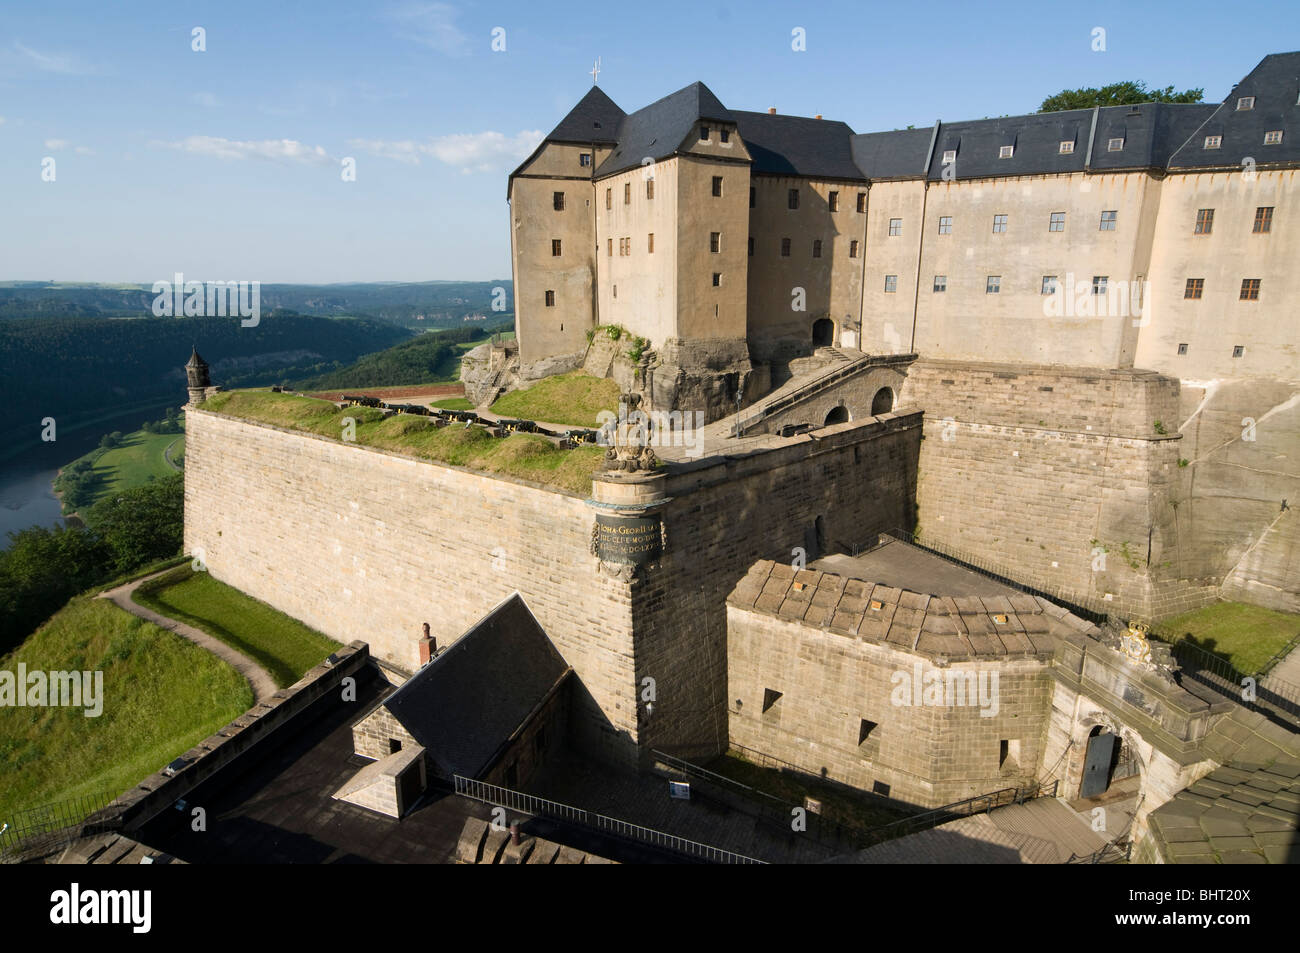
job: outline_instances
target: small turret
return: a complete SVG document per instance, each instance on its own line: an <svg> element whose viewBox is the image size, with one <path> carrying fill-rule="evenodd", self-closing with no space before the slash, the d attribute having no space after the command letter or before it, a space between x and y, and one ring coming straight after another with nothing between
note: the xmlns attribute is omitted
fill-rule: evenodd
<svg viewBox="0 0 1300 953"><path fill-rule="evenodd" d="M191 356L185 367L187 378L190 405L196 405L204 399L210 384L209 367L199 354L195 345Z"/></svg>

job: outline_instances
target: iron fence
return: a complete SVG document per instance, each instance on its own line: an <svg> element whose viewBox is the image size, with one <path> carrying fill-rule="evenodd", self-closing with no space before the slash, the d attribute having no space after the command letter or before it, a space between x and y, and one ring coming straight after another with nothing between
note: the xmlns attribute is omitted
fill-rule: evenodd
<svg viewBox="0 0 1300 953"><path fill-rule="evenodd" d="M88 832L97 833L110 827L107 822L99 829L94 825L97 820L107 820L105 809L113 802L115 796L101 792L18 811L8 818L0 818L0 859L11 861L28 856L43 856L68 845Z"/></svg>
<svg viewBox="0 0 1300 953"><path fill-rule="evenodd" d="M454 775L454 785L456 793L474 800L499 806L525 814L547 817L713 863L732 864L761 864L765 862L750 857L586 810L462 776Z"/></svg>

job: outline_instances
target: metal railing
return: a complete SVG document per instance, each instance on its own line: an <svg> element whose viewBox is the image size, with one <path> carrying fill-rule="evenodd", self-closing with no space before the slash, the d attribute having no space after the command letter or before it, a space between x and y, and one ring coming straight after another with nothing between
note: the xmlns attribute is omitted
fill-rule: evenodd
<svg viewBox="0 0 1300 953"><path fill-rule="evenodd" d="M760 860L611 817L454 774L453 779L456 793L474 800L499 806L525 814L547 817L713 863L732 864L763 864Z"/></svg>
<svg viewBox="0 0 1300 953"><path fill-rule="evenodd" d="M832 369L790 392L760 406L759 410L743 419L738 418L732 433L736 436L744 436L748 430L763 423L768 417L788 409L796 404L804 401L831 386L869 367L877 366L888 360L897 359L897 355L882 356L874 355L864 355Z"/></svg>
<svg viewBox="0 0 1300 953"><path fill-rule="evenodd" d="M1133 846L1133 842L1125 837L1108 843L1090 854L1084 855L1072 854L1065 862L1066 864L1085 865L1104 864L1130 860Z"/></svg>
<svg viewBox="0 0 1300 953"><path fill-rule="evenodd" d="M869 831L872 845L932 828L959 818L985 813L1001 807L1018 804L1041 797L1056 797L1059 782L1054 780L1050 784L1034 783L1025 787L1011 787L961 800Z"/></svg>
<svg viewBox="0 0 1300 953"><path fill-rule="evenodd" d="M110 819L105 810L114 800L114 795L101 792L76 798L68 799L19 811L7 818L0 818L0 859L10 861L24 857L44 856L66 846L87 833L98 833L111 827ZM97 828L95 822L102 813L106 823Z"/></svg>

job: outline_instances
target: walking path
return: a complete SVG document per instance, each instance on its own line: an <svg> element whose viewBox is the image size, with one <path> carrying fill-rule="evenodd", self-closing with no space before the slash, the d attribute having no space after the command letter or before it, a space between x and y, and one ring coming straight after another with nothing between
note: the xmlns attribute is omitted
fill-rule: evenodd
<svg viewBox="0 0 1300 953"><path fill-rule="evenodd" d="M120 608L156 625L180 635L234 667L249 682L255 697L255 704L267 701L277 690L277 686L267 671L254 661L225 643L189 624L164 616L135 602L132 598L133 593L142 584L169 570L163 570L158 573L133 581L101 593L97 598L107 598Z"/></svg>

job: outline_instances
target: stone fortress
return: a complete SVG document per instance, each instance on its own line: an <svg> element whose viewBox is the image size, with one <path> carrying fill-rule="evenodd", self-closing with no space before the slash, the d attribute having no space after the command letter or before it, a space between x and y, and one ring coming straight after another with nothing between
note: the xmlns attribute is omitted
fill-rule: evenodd
<svg viewBox="0 0 1300 953"><path fill-rule="evenodd" d="M465 359L466 392L481 406L501 391L574 368L614 378L648 410L702 413L702 454L655 446L663 467L596 472L587 496L205 411L206 376L189 380L185 545L215 576L346 643L361 639L415 698L452 665L421 653L415 627L432 616L438 644L497 629L501 605L530 617L555 654L536 703L574 748L605 761L645 767L661 752L698 761L738 746L826 779L926 808L1051 777L1063 797L1093 796L1126 776L1138 779L1133 833L1154 860L1172 857L1152 816L1208 774L1296 759L1295 735L1271 718L1192 685L1126 621L1154 620L1225 597L1300 612L1300 363L1294 314L1300 151L1300 52L1266 57L1218 106L1149 104L961 123L861 136L839 121L728 110L699 82L629 115L595 86L509 179L517 343L481 347ZM357 724L358 752L395 758L429 727L389 704ZM521 787L541 761L535 746L524 760L504 744L478 774ZM924 701L937 671L948 701ZM915 672L915 697L900 703L895 692ZM528 721L510 738L539 736Z"/></svg>

